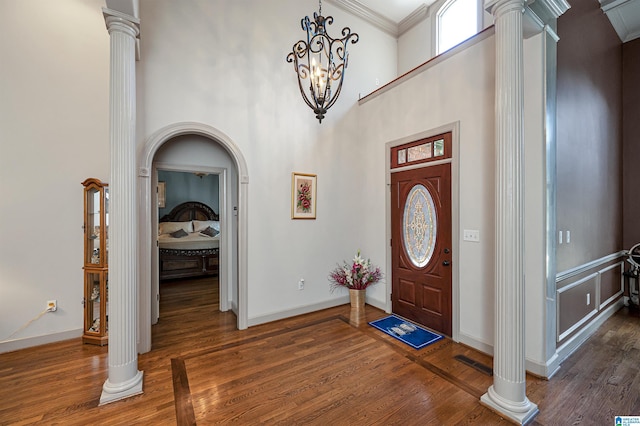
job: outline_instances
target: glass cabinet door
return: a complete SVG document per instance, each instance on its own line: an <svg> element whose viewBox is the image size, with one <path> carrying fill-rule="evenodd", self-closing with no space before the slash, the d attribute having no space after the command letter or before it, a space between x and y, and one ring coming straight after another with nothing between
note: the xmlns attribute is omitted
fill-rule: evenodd
<svg viewBox="0 0 640 426"><path fill-rule="evenodd" d="M85 325L86 329L85 332L100 334L101 330L101 272L92 272L90 273L86 273L86 293L88 296L85 300L86 307L85 305L86 318Z"/></svg>
<svg viewBox="0 0 640 426"><path fill-rule="evenodd" d="M83 342L101 345L106 345L108 341L108 272L105 270L97 270L93 271L85 270L85 310L84 331Z"/></svg>
<svg viewBox="0 0 640 426"><path fill-rule="evenodd" d="M101 204L101 192L99 188L91 187L86 190L86 207L85 230L85 236L87 240L85 246L86 251L85 256L85 264L90 265L97 265L101 264L100 254L101 228L101 218L100 214Z"/></svg>

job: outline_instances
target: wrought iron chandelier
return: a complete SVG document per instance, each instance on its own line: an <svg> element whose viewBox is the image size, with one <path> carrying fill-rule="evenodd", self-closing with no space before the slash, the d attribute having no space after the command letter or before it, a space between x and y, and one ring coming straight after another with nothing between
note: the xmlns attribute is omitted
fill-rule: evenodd
<svg viewBox="0 0 640 426"><path fill-rule="evenodd" d="M358 34L352 33L349 27L342 28L342 38L333 38L328 35L325 25L331 25L333 21L333 16L323 17L321 0L319 0L319 11L313 15L313 21L307 16L301 20L302 29L307 32L307 40L300 40L293 45L293 51L287 55L287 62L294 64L294 69L298 78L299 89L305 102L315 112L317 120L321 123L327 111L337 100L341 90L345 72L348 62L347 43L355 44L359 39Z"/></svg>

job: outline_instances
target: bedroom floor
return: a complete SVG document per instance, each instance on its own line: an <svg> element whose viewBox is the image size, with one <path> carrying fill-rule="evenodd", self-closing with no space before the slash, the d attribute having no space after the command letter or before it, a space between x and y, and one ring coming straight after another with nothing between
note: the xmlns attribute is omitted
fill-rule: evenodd
<svg viewBox="0 0 640 426"><path fill-rule="evenodd" d="M139 356L139 369L144 371L144 394L98 408L101 387L107 375L107 348L83 344L77 339L0 355L0 424L204 424L233 422L240 424L473 424L490 425L511 424L480 404L478 399L492 383L492 376L455 358L461 355L490 368L492 358L447 339L417 351L365 324L387 314L367 305L365 318L352 317L347 305L239 331L235 330L236 317L231 313L218 313L217 279L205 279L169 282L161 285L161 319L153 329L153 351ZM542 410L531 425L577 424L612 424L613 415L640 415L640 316L624 308L602 326L593 337L567 361L551 381L528 376L527 395Z"/></svg>

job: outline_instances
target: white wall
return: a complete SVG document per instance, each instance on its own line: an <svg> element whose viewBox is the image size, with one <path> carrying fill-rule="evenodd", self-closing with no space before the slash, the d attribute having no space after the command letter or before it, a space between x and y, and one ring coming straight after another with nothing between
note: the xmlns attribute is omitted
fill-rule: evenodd
<svg viewBox="0 0 640 426"><path fill-rule="evenodd" d="M83 317L83 189L81 182L92 176L108 182L109 174L108 107L109 97L109 40L101 10L104 2L99 0L67 0L63 2L23 0L0 2L0 15L5 18L0 30L0 51L3 55L0 70L0 262L0 352L81 334ZM58 311L36 320L6 342L10 335L44 310L48 299L57 299Z"/></svg>
<svg viewBox="0 0 640 426"><path fill-rule="evenodd" d="M401 75L407 72L432 58L435 54L434 45L435 47L435 36L432 30L431 19L428 17L417 24L403 34L398 39L398 74ZM434 9L432 5L429 9L430 14Z"/></svg>
<svg viewBox="0 0 640 426"><path fill-rule="evenodd" d="M367 255L373 251L364 235L370 232L362 218L366 194L360 191L370 171L362 161L362 144L358 129L358 96L375 89L375 80L388 81L396 76L396 40L363 21L327 4L322 5L324 14L335 16L330 34L336 34L346 25L360 35L360 42L349 46L350 56L343 92L321 125L300 97L292 64L285 60L294 43L305 36L300 27L300 19L316 11L317 3L292 0L268 1L141 1L141 58L138 71L140 114L140 145L160 128L179 122L199 122L221 130L237 145L246 159L249 175L248 260L248 318L252 324L281 313L340 299L344 294L330 294L327 275L336 262L351 258L359 247ZM291 220L291 175L293 171L318 174L317 220ZM299 291L296 284L301 277L306 281L305 291ZM384 255L372 261L382 265Z"/></svg>
<svg viewBox="0 0 640 426"><path fill-rule="evenodd" d="M494 232L495 190L494 125L495 69L494 38L492 35L434 64L423 71L391 88L361 102L360 119L360 133L370 148L364 160L368 169L377 171L375 178L366 182L364 189L370 198L369 203L376 206L366 217L367 229L381 229L385 221L384 193L378 190L383 181L382 172L385 166L386 143L459 121L460 137L459 166L459 222L454 228L480 230L480 243L463 241L460 233L458 270L460 294L460 306L453 309L460 314L459 341L488 352L492 351L494 332ZM544 147L542 109L542 49L539 37L525 42L525 56L528 69L525 113L526 119L526 211L527 329L527 358L536 362L545 362L541 353L544 307L544 246L543 242L544 194ZM375 257L380 257L385 249L384 234L375 236ZM384 292L377 289L369 295L384 301Z"/></svg>
<svg viewBox="0 0 640 426"><path fill-rule="evenodd" d="M249 252L249 317L258 322L265 315L339 299L343 295L330 293L326 277L336 261L351 257L358 248L370 252L364 241L365 229L358 213L364 194L353 193L364 180L357 141L357 98L375 88L377 81L388 81L396 77L396 40L359 19L324 4L325 15L334 15L334 35L347 25L360 35L360 42L352 47L343 93L320 126L300 97L291 65L284 60L296 40L303 38L300 18L315 11L316 4L292 0L268 1L164 1L141 2L141 59L138 63L138 126L139 148L156 130L177 122L192 121L208 124L228 134L247 158L250 179ZM103 1L75 0L52 2L26 0L0 3L1 15L11 17L2 28L1 47L3 54L0 107L2 205L0 231L0 339L5 339L45 309L46 300L58 299L59 311L35 322L14 337L21 342L3 343L0 351L81 334L82 325L82 181L90 176L109 181L108 113L109 79L109 38L102 15ZM290 216L291 175L293 171L318 173L318 219L314 221L291 221ZM296 290L299 277L307 280L305 292ZM44 334L45 339L29 340Z"/></svg>
<svg viewBox="0 0 640 426"><path fill-rule="evenodd" d="M320 125L299 95L292 66L284 60L294 42L303 37L299 19L314 12L315 4L293 0L192 1L146 0L141 2L141 59L138 63L138 143L140 149L156 130L178 122L197 122L212 126L230 137L245 157L249 172L248 317L254 324L299 309L340 301L345 293L330 293L326 275L340 261L351 258L357 249L384 268L388 243L385 234L385 143L454 122L460 123L460 229L480 229L481 243L460 242L460 339L483 350L493 343L493 296L494 116L493 37L484 40L358 106L358 97L376 89L375 81L391 81L397 74L397 40L326 3L322 9L335 18L332 32L348 26L360 35L360 42L350 47L350 61L341 98ZM80 334L82 326L82 180L91 176L109 181L108 100L109 42L101 12L102 1L68 0L54 4L33 0L0 3L0 14L10 17L0 31L0 49L3 53L0 106L0 207L0 339L4 339L43 310L48 299L58 299L59 311L35 322L15 337L21 339L44 335L51 339ZM293 171L318 174L317 220L298 221L290 219L291 175ZM527 297L534 293L532 306L527 305L527 320L538 317L542 292L527 278ZM385 282L368 291L369 301L381 307L386 303ZM306 279L305 291L296 290L299 278ZM0 342L0 352L17 346ZM527 329L528 336L538 339L538 331ZM526 179L539 179L534 170ZM539 81L527 93L536 93ZM538 108L535 100L526 107ZM532 345L527 340L527 357ZM535 198L526 201L535 206Z"/></svg>
<svg viewBox="0 0 640 426"><path fill-rule="evenodd" d="M494 64L495 60L493 36L462 51L416 75L412 78L362 104L360 114L361 132L372 148L368 161L371 168L384 174L385 143L459 121L460 138L459 179L459 191L460 229L474 229L480 231L480 243L459 241L460 313L460 340L490 344L493 340L493 281L494 224L493 220L494 202ZM382 227L385 222L384 193L367 188L379 205L370 221ZM377 244L384 251L384 242L380 239Z"/></svg>
<svg viewBox="0 0 640 426"><path fill-rule="evenodd" d="M525 146L524 150L525 162L525 279L525 324L527 369L532 372L541 376L545 376L550 373L547 369L545 334L548 314L555 316L555 312L546 313L546 205L546 171L545 98L546 85L544 39L543 32L524 40L524 76L525 86L524 99L525 121Z"/></svg>

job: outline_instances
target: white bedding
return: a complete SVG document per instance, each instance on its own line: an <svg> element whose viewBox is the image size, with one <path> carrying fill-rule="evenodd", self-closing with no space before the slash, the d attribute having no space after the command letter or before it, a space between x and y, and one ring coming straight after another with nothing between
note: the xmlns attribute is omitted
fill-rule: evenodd
<svg viewBox="0 0 640 426"><path fill-rule="evenodd" d="M195 250L217 248L219 247L219 233L216 237L211 237L198 232L193 232L184 237L178 238L173 237L169 234L162 234L158 236L159 247L162 249Z"/></svg>

